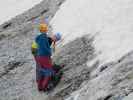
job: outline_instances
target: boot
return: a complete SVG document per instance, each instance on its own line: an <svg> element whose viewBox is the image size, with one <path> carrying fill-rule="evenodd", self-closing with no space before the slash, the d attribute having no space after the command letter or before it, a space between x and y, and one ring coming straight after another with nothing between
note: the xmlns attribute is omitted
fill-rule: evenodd
<svg viewBox="0 0 133 100"><path fill-rule="evenodd" d="M52 82L55 88L57 85L60 81L62 77L63 73L64 72L59 71L61 72L56 73L53 77L52 75Z"/></svg>

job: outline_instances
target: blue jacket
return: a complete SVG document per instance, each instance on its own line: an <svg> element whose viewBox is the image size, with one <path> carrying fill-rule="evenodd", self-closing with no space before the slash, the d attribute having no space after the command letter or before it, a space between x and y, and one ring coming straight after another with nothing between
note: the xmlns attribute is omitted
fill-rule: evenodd
<svg viewBox="0 0 133 100"><path fill-rule="evenodd" d="M46 33L42 33L36 37L35 40L38 46L37 51L37 56L51 56L51 50L50 46L47 35Z"/></svg>

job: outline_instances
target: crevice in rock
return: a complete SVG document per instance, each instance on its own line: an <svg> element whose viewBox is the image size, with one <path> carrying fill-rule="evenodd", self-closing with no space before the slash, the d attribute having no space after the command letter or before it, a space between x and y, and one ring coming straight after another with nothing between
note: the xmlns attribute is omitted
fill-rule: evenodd
<svg viewBox="0 0 133 100"><path fill-rule="evenodd" d="M98 99L96 100L113 100L111 99L113 96L114 95L110 94L106 96Z"/></svg>
<svg viewBox="0 0 133 100"><path fill-rule="evenodd" d="M102 100L108 100L114 95L111 94L107 96Z"/></svg>
<svg viewBox="0 0 133 100"><path fill-rule="evenodd" d="M12 70L23 65L25 62L17 61L12 61L7 64L9 65L4 66L4 70L5 69L1 74L0 72L0 78L7 74Z"/></svg>
<svg viewBox="0 0 133 100"><path fill-rule="evenodd" d="M108 66L103 66L100 68L100 72L104 71L107 67L108 69Z"/></svg>
<svg viewBox="0 0 133 100"><path fill-rule="evenodd" d="M5 29L9 28L12 24L11 22L7 22L9 23L5 23L2 28Z"/></svg>
<svg viewBox="0 0 133 100"><path fill-rule="evenodd" d="M56 5L60 6L62 3L63 2L60 2Z"/></svg>
<svg viewBox="0 0 133 100"><path fill-rule="evenodd" d="M45 9L39 14L42 15L50 10L49 9L49 8Z"/></svg>

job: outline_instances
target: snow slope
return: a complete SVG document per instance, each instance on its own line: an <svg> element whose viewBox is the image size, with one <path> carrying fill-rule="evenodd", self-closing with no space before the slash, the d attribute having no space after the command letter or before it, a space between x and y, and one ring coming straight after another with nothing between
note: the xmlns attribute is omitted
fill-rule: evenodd
<svg viewBox="0 0 133 100"><path fill-rule="evenodd" d="M12 18L24 12L25 11L26 11L42 1L43 0L1 0L0 3L0 13L1 11L0 18L0 24L1 24L6 21L7 21Z"/></svg>
<svg viewBox="0 0 133 100"><path fill-rule="evenodd" d="M98 55L97 58L100 60L101 64L117 60L118 59L125 54L132 50L133 48L132 41L133 43L133 12L132 14L133 8L133 1L131 0L67 0L61 7L59 11L56 14L51 23L55 32L58 31L62 32L64 37L64 43L67 43L74 39L78 37L80 37L85 34L89 34L97 37L95 37L94 46Z"/></svg>

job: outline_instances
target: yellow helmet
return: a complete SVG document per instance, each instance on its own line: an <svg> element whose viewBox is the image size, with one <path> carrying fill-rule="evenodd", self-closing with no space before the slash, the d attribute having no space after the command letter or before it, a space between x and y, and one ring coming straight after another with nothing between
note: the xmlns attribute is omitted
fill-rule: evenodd
<svg viewBox="0 0 133 100"><path fill-rule="evenodd" d="M47 32L48 30L48 26L45 24L40 24L39 27L40 32Z"/></svg>

